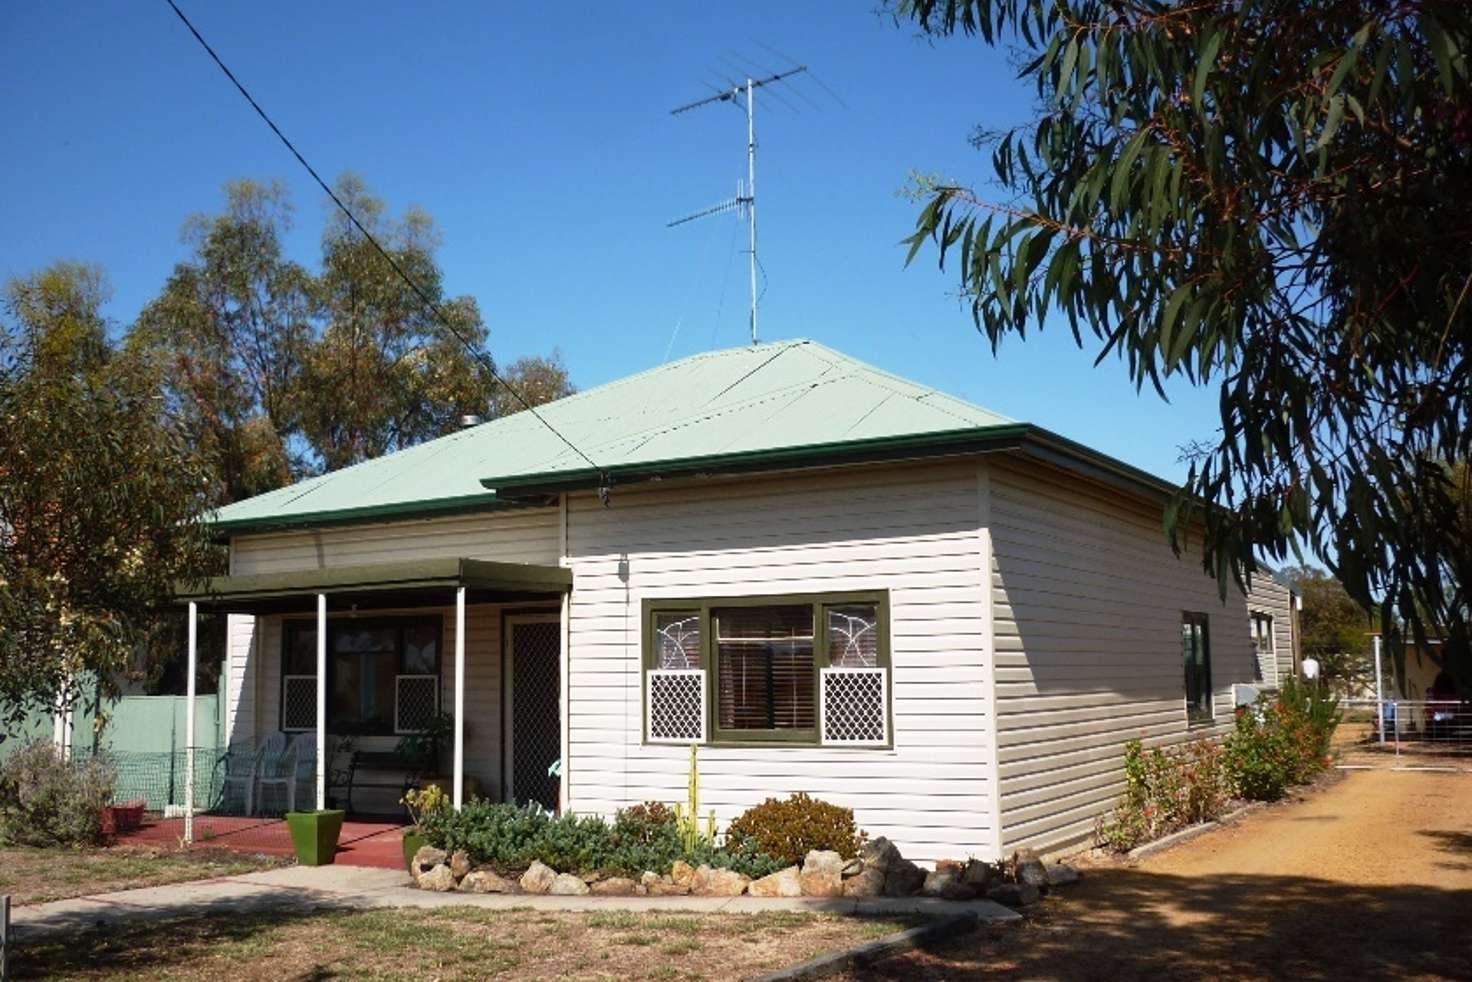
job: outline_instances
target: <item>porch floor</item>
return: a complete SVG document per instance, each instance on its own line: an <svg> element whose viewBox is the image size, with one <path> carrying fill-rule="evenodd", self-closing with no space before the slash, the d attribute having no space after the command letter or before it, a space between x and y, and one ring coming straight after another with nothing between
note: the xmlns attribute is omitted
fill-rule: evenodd
<svg viewBox="0 0 1472 982"><path fill-rule="evenodd" d="M284 818L196 815L194 848L222 848L245 853L287 856L295 854ZM405 823L390 819L349 818L344 823L334 864L399 870L403 868L402 839ZM180 847L183 834L183 818L148 815L138 829L117 835L118 844Z"/></svg>

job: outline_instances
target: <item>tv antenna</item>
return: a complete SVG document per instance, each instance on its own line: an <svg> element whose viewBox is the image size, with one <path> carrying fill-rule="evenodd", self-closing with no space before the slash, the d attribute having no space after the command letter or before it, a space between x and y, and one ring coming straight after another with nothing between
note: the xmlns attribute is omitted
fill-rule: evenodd
<svg viewBox="0 0 1472 982"><path fill-rule="evenodd" d="M743 82L733 82L709 97L679 106L670 111L673 116L712 104L725 102L744 107L747 121L747 176L744 184L738 179L736 196L705 209L667 223L668 228L718 214L735 211L748 222L750 295L749 327L752 345L758 344L757 228L755 184L756 142L754 120L754 97L756 90L807 71L807 66L800 65L758 79L747 74Z"/></svg>

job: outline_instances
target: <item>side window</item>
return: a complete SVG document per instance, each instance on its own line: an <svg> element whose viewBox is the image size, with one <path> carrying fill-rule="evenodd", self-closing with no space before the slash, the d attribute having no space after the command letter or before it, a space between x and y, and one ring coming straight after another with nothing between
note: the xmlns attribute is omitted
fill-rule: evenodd
<svg viewBox="0 0 1472 982"><path fill-rule="evenodd" d="M1273 629L1274 625L1273 617L1269 614L1258 612L1252 612L1252 628L1255 656L1255 679L1262 682L1268 675L1268 666L1274 666L1275 662Z"/></svg>
<svg viewBox="0 0 1472 982"><path fill-rule="evenodd" d="M724 742L880 746L889 744L889 677L886 596L878 594L697 600L646 603L645 630L646 740L658 743Z"/></svg>
<svg viewBox="0 0 1472 982"><path fill-rule="evenodd" d="M1210 721L1213 716L1213 706L1210 659L1209 622L1208 614L1196 612L1184 612L1182 616L1181 636L1184 667L1186 706L1189 719L1193 721Z"/></svg>

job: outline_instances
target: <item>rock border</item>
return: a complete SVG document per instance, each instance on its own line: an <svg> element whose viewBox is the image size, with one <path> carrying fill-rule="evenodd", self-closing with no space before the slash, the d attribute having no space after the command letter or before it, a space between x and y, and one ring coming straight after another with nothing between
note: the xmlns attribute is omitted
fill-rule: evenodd
<svg viewBox="0 0 1472 982"><path fill-rule="evenodd" d="M845 950L821 955L807 961L756 978L753 982L802 982L824 978L855 968L867 967L888 956L926 944L943 941L975 930L981 925L981 918L976 913L957 913Z"/></svg>

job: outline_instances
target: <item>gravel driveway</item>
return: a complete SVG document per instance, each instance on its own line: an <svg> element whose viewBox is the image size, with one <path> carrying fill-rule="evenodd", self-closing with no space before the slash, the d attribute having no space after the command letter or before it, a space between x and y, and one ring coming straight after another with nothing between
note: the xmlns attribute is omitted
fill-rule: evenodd
<svg viewBox="0 0 1472 982"><path fill-rule="evenodd" d="M1359 770L1297 802L1261 809L1234 824L1152 857L1137 866L1091 869L1083 884L1043 903L1019 926L987 929L940 950L898 956L852 979L989 979L1110 980L1200 978L1263 979L1472 979L1472 774Z"/></svg>

